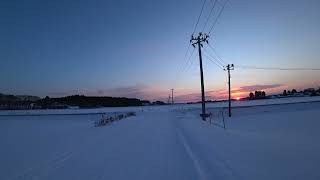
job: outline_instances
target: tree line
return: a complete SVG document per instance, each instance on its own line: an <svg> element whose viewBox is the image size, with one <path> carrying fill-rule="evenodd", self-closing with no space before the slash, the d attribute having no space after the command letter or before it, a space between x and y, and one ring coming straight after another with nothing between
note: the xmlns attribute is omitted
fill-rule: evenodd
<svg viewBox="0 0 320 180"><path fill-rule="evenodd" d="M47 96L47 97L36 102L36 104L41 106L42 108L46 108L64 106L78 106L82 108L106 107L116 107L137 106L142 106L144 101L135 98L115 97L104 97L92 96L76 95L72 95L74 96L69 96L57 98L51 98Z"/></svg>

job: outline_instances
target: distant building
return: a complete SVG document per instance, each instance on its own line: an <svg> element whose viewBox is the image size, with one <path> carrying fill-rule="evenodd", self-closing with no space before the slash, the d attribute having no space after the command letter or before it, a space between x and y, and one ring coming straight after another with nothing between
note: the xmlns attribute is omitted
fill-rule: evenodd
<svg viewBox="0 0 320 180"><path fill-rule="evenodd" d="M156 101L151 103L153 104L151 105L164 105L166 104L162 101Z"/></svg>

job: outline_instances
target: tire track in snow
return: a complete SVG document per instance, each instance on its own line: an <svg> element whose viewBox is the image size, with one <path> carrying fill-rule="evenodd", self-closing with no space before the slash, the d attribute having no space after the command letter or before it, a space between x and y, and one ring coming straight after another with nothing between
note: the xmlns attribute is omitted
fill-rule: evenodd
<svg viewBox="0 0 320 180"><path fill-rule="evenodd" d="M178 136L181 141L184 148L187 154L190 158L192 161L195 168L197 172L199 177L198 179L201 180L207 180L207 177L202 167L201 166L200 162L198 158L193 152L190 146L187 142L184 136L178 128L176 128L176 131Z"/></svg>
<svg viewBox="0 0 320 180"><path fill-rule="evenodd" d="M30 168L23 173L19 175L16 177L12 178L12 180L39 180L45 179L50 173L51 172L56 170L64 166L65 166L66 161L70 160L72 158L79 156L88 152L93 148L95 148L95 144L100 141L97 138L95 141L91 141L88 145L87 143L87 148L85 148L79 151L71 152L73 151L62 153L60 154L51 160L41 163L34 167Z"/></svg>
<svg viewBox="0 0 320 180"><path fill-rule="evenodd" d="M66 152L59 155L58 155L52 159L43 163L41 163L24 171L24 172L10 179L11 180L25 179L24 180L30 179L32 180L41 179L40 177L48 173L50 170L59 168L65 161L72 157L73 153L71 152Z"/></svg>
<svg viewBox="0 0 320 180"><path fill-rule="evenodd" d="M216 150L211 146L207 146L206 142L200 141L203 139L193 139L199 136L193 136L190 138L183 134L187 133L185 132L182 124L179 124L183 121L173 123L175 124L178 135L183 143L189 155L194 162L196 168L199 175L202 179L236 179L243 180L244 178L234 171L234 169L220 156L216 153L212 154ZM196 151L192 151L191 147L197 147ZM178 115L177 119L184 119L184 117L179 117ZM192 133L193 132L187 132ZM204 125L206 124L201 124Z"/></svg>
<svg viewBox="0 0 320 180"><path fill-rule="evenodd" d="M64 166L65 166L66 161L70 161L71 158L75 158L75 156L79 156L89 151L96 146L93 146L100 140L96 138L93 142L91 137L90 138L85 140L83 139L79 141L82 142L89 142L86 147L81 149L73 147L74 146L68 148L69 150L65 149L64 151L56 151L52 157L44 160L44 161L37 163L32 166L28 168L23 169L20 171L21 173L18 172L13 176L8 180L18 180L22 179L25 180L29 179L36 180L40 179L38 180L46 179L43 177L47 177L51 172L56 170Z"/></svg>

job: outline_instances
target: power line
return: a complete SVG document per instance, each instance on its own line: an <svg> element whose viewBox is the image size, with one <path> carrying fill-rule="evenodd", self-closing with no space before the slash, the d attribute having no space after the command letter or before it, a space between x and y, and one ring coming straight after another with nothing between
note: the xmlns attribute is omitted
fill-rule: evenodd
<svg viewBox="0 0 320 180"><path fill-rule="evenodd" d="M189 59L183 58L187 60L183 62L186 62L182 65L181 66L178 70L178 72L173 84L174 85L175 85L179 82L183 72L187 70L189 65L189 62L193 55L195 50L193 48L193 50L188 58Z"/></svg>
<svg viewBox="0 0 320 180"><path fill-rule="evenodd" d="M199 22L202 14L203 12L204 7L206 2L206 0L204 0L200 13L197 20L196 24L194 28L194 30L192 34L194 34L198 25Z"/></svg>
<svg viewBox="0 0 320 180"><path fill-rule="evenodd" d="M223 67L222 67L213 60L209 58L211 57L209 57L206 55L205 55L208 59L210 61L213 63L222 70L223 70Z"/></svg>
<svg viewBox="0 0 320 180"><path fill-rule="evenodd" d="M198 25L203 12L204 7L206 2L206 0L204 0L203 3L200 13L197 20L192 34L194 34ZM192 57L194 50L193 50L191 54L187 60L185 65L181 66L183 68L180 68L184 71L185 69L188 65L191 57ZM184 57L184 61L186 59L190 49L191 44L188 44L187 50Z"/></svg>
<svg viewBox="0 0 320 180"><path fill-rule="evenodd" d="M208 44L210 48L213 52L218 58L218 60L220 60L222 64L227 65L225 64L229 64L227 62L223 60L219 54L217 52L214 47L211 46L211 44Z"/></svg>
<svg viewBox="0 0 320 180"><path fill-rule="evenodd" d="M195 32L199 23L201 17L204 9L205 3L206 5L206 0L203 0L203 2L200 13L196 22L194 29L192 33L192 37ZM192 52L191 53L191 54L186 62L186 65L180 67L184 67L183 68L182 70L184 71L186 67L188 67L189 62L193 54L195 49L194 48ZM187 50L185 54L184 59L185 60L189 52L189 51L191 44L189 44L187 48ZM181 71L180 69L180 71L179 74ZM192 63L191 64L192 66Z"/></svg>
<svg viewBox="0 0 320 180"><path fill-rule="evenodd" d="M209 60L213 63L218 67L223 70L223 66L222 66L215 61L211 59L211 57L205 53L204 52L204 56L207 57L208 61Z"/></svg>
<svg viewBox="0 0 320 180"><path fill-rule="evenodd" d="M193 65L192 64L193 61L191 60L192 58L195 51L195 49L193 49L188 59L187 60L186 64L183 69L183 71L188 70L188 68L191 66L189 64ZM190 62L191 61L191 64Z"/></svg>
<svg viewBox="0 0 320 180"><path fill-rule="evenodd" d="M219 64L222 64L220 65L224 67L227 63L223 62L217 54L214 54L219 58L216 58L212 56L211 57L215 59Z"/></svg>
<svg viewBox="0 0 320 180"><path fill-rule="evenodd" d="M211 27L208 33L210 36L210 32L211 33L213 29L220 17L225 8L226 5L229 0L225 0L225 2L222 7L217 17Z"/></svg>
<svg viewBox="0 0 320 180"><path fill-rule="evenodd" d="M211 2L214 1L211 9L206 21L205 22L204 26L203 27L202 32L204 32L204 31L211 16L214 11L215 6L218 0L211 0Z"/></svg>
<svg viewBox="0 0 320 180"><path fill-rule="evenodd" d="M265 70L275 70L290 71L320 71L320 68L290 68L274 67L263 67L251 66L241 65L237 65L238 68L247 69Z"/></svg>
<svg viewBox="0 0 320 180"><path fill-rule="evenodd" d="M187 59L187 57L189 53L190 48L190 44L188 44L187 50L185 54L183 59L185 64L186 63L187 63L187 62L190 57ZM179 71L183 70L186 65L186 64L183 65L181 66L179 70Z"/></svg>
<svg viewBox="0 0 320 180"><path fill-rule="evenodd" d="M205 48L204 50L207 54L209 56L217 63L222 67L224 67L224 64L219 61L209 53L208 52Z"/></svg>
<svg viewBox="0 0 320 180"><path fill-rule="evenodd" d="M196 60L192 58L194 58L194 56L192 56L189 66L187 66L186 71L190 70L188 69L191 68L192 68L195 61Z"/></svg>
<svg viewBox="0 0 320 180"><path fill-rule="evenodd" d="M190 43L187 48L187 50L185 54L184 59L187 57L190 47Z"/></svg>

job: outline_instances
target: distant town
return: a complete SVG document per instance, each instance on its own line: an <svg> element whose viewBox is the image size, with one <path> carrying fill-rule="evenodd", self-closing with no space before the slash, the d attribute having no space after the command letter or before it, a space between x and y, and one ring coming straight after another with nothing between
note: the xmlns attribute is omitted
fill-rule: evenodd
<svg viewBox="0 0 320 180"><path fill-rule="evenodd" d="M147 100L142 100L134 98L118 97L105 97L91 96L77 95L55 98L51 98L47 96L45 98L41 98L36 96L22 95L9 95L0 93L0 110L17 110L40 109L68 109L89 108L112 107L144 106L153 105L166 105L171 103L166 103L162 101L157 101L151 102ZM297 89L288 90L284 90L282 94L269 95L264 91L257 91L249 93L248 97L237 99L231 99L241 101L248 100L269 99L282 98L295 97L299 97L320 96L320 88L317 89L313 88L308 88L300 91L295 90ZM206 102L212 103L221 101L210 100ZM200 103L198 102L188 102L188 104Z"/></svg>
<svg viewBox="0 0 320 180"><path fill-rule="evenodd" d="M317 89L313 88L308 88L301 91L297 91L296 89L288 90L283 90L283 92L282 94L270 95L266 95L266 92L264 91L260 91L250 92L249 96L245 98L241 98L240 100L247 100L264 99L270 99L279 98L296 97L313 96L320 96L320 88Z"/></svg>

